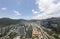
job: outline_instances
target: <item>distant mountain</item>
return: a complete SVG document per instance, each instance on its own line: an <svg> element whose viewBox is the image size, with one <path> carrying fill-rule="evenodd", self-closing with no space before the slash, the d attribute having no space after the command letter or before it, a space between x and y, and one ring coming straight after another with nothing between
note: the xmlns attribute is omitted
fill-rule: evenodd
<svg viewBox="0 0 60 39"><path fill-rule="evenodd" d="M43 20L42 21L42 25L47 28L49 28L57 32L58 33L60 33L60 17L56 18L51 18Z"/></svg>
<svg viewBox="0 0 60 39"><path fill-rule="evenodd" d="M27 20L21 19L16 19L4 18L0 18L0 26L5 26L13 24L17 24L22 22Z"/></svg>

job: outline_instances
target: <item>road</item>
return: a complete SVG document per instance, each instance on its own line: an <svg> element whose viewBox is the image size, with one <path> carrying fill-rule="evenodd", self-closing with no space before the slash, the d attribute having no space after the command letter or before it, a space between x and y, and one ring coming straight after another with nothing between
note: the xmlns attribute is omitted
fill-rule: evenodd
<svg viewBox="0 0 60 39"><path fill-rule="evenodd" d="M33 26L34 24L36 28L37 26L40 30L41 34L43 37L43 39L56 39L48 34L46 33L48 32L45 32L40 24L39 25L35 23L31 23Z"/></svg>

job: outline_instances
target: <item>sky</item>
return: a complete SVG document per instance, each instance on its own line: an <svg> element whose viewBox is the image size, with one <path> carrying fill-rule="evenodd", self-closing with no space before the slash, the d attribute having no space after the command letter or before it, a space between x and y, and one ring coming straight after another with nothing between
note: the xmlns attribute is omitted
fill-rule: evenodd
<svg viewBox="0 0 60 39"><path fill-rule="evenodd" d="M3 17L7 18L18 19L45 19L53 17L60 17L60 0L0 0L0 18L5 18Z"/></svg>

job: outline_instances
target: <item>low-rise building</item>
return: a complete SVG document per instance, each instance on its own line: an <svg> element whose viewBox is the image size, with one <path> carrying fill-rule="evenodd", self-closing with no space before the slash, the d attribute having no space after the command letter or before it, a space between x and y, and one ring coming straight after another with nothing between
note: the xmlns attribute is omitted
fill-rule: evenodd
<svg viewBox="0 0 60 39"><path fill-rule="evenodd" d="M32 36L37 39L39 39L39 37L41 33L36 27L34 27L32 32Z"/></svg>

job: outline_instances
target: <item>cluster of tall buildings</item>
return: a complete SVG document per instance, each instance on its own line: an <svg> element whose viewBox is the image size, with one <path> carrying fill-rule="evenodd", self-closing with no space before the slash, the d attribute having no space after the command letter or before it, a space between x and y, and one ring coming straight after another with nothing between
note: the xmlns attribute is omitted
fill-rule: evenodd
<svg viewBox="0 0 60 39"><path fill-rule="evenodd" d="M6 27L0 27L0 37L6 35L9 31L9 27L8 26Z"/></svg>
<svg viewBox="0 0 60 39"><path fill-rule="evenodd" d="M20 26L22 25L12 25L5 27L0 27L0 35L4 35L3 36L7 34L9 32L11 31L9 30L13 30L13 32L16 32L19 37L20 35L20 38L28 38L26 39L31 38L34 36L39 36L40 32L39 31L36 27L32 27L35 26L28 23L27 24Z"/></svg>
<svg viewBox="0 0 60 39"><path fill-rule="evenodd" d="M24 38L28 39L31 38L29 39L35 38L39 39L39 36L41 38L40 34L41 34L40 30L36 27L34 27L31 25L27 26L21 26L19 30L20 30L20 37L21 35L23 39Z"/></svg>

